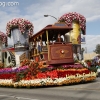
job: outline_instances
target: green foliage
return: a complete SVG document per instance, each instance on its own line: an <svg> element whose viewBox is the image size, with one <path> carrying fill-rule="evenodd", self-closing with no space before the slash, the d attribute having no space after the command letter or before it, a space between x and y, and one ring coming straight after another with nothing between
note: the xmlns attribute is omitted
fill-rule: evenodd
<svg viewBox="0 0 100 100"><path fill-rule="evenodd" d="M94 72L97 72L97 68L94 66L92 66L88 69Z"/></svg>
<svg viewBox="0 0 100 100"><path fill-rule="evenodd" d="M100 54L100 44L98 44L97 43L96 48L94 51L95 53Z"/></svg>

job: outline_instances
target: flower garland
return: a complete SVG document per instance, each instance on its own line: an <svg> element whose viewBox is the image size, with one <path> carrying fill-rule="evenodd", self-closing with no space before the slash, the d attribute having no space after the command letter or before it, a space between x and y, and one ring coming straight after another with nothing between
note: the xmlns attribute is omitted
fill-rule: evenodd
<svg viewBox="0 0 100 100"><path fill-rule="evenodd" d="M0 39L2 42L3 43L7 43L7 37L5 33L4 35L4 33L0 31Z"/></svg>
<svg viewBox="0 0 100 100"><path fill-rule="evenodd" d="M15 18L17 19L13 19L7 23L6 29L6 33L9 37L11 33L11 31L14 27L18 27L21 32L21 33L25 33L26 29L28 30L28 33L30 37L33 33L33 24L29 21L22 18Z"/></svg>
<svg viewBox="0 0 100 100"><path fill-rule="evenodd" d="M61 16L59 20L59 21L63 21L69 26L71 26L73 21L74 20L78 20L79 21L80 29L81 27L84 32L85 35L86 29L86 18L80 14L75 12L71 12L73 13L68 13Z"/></svg>
<svg viewBox="0 0 100 100"><path fill-rule="evenodd" d="M3 74L12 73L16 73L23 72L28 69L28 66L21 66L23 67L19 67L7 68L1 68L0 71L0 75Z"/></svg>

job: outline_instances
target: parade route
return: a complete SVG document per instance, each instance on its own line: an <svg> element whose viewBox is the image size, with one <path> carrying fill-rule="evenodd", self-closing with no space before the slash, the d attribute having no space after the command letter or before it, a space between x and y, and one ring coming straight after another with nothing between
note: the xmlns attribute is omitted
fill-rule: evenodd
<svg viewBox="0 0 100 100"><path fill-rule="evenodd" d="M26 88L0 88L0 100L99 100L100 96L100 78L97 78L94 82L81 84L74 85L64 86L49 87L37 88L26 89Z"/></svg>

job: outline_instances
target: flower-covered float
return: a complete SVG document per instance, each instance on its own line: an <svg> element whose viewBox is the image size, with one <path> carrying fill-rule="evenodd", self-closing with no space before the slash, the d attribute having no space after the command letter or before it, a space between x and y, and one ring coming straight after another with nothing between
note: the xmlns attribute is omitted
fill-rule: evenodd
<svg viewBox="0 0 100 100"><path fill-rule="evenodd" d="M96 76L96 73L89 70L81 64L85 64L84 63L80 64L75 64L73 65L69 64L58 66L54 67L56 66L47 66L45 65L45 61L38 62L38 63L33 61L25 60L22 62L22 66L18 67L8 68L4 68L0 69L0 86L17 87L32 87L45 86L64 85L75 84L83 82L87 82L95 80Z"/></svg>
<svg viewBox="0 0 100 100"><path fill-rule="evenodd" d="M67 41L68 40L61 42L56 42L56 38L58 34L58 31L63 37L64 35L72 30L72 29L71 25L70 27L65 23L60 23L58 22L53 25L49 25L44 28L37 33L35 34L31 37L24 35L26 32L26 34L30 34L30 26L33 31L33 25L29 24L28 21L24 23L24 20L19 19L15 19L7 23L7 34L8 36L12 35L15 40L12 48L11 48L7 50L6 51L8 55L6 56L11 56L6 58L11 59L6 62L8 60L3 58L3 61L7 63L5 67L0 69L0 86L17 87L34 87L47 86L64 85L75 84L83 82L87 82L92 81L96 79L96 73L88 69L88 65L83 61L79 60L81 59L76 59L76 55L75 54L77 50L77 47L76 45L74 49L75 51L73 51L73 45L72 43ZM15 34L18 38L18 40L17 41L14 37ZM23 41L20 40L20 37L24 38L23 39ZM19 23L20 21L18 20L21 20L21 23ZM27 45L25 44L27 41ZM12 65L11 63L13 63L13 67ZM80 50L79 47L78 50ZM65 36L64 39L66 38ZM8 53L9 50L9 54ZM76 62L77 60L77 64Z"/></svg>

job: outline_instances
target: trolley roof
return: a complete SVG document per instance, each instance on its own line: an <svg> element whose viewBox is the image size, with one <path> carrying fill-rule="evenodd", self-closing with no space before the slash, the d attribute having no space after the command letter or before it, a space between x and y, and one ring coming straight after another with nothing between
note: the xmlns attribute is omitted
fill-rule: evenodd
<svg viewBox="0 0 100 100"><path fill-rule="evenodd" d="M67 26L65 23L56 23L53 25L48 25L38 32L32 36L29 40L31 42L32 40L33 42L35 38L36 40L38 36L39 38L42 34L42 40L46 40L46 31L48 31L48 39L51 40L54 38L55 39L59 33L62 35L64 35L70 31L71 29L72 31L72 28Z"/></svg>

